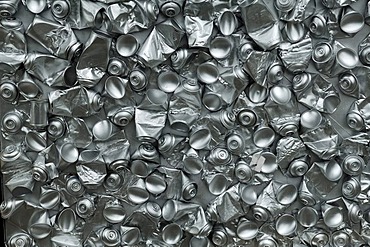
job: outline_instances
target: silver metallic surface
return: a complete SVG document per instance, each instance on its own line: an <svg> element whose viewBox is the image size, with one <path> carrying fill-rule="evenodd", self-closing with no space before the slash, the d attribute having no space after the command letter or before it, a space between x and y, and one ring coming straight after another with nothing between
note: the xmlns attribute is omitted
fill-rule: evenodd
<svg viewBox="0 0 370 247"><path fill-rule="evenodd" d="M127 246L174 247L251 246L262 247L345 246L364 247L370 245L370 171L369 167L370 93L370 68L369 1L343 0L208 0L128 0L0 0L0 115L1 139L0 146L2 198L0 209L4 231L2 242L8 247L80 247Z"/></svg>

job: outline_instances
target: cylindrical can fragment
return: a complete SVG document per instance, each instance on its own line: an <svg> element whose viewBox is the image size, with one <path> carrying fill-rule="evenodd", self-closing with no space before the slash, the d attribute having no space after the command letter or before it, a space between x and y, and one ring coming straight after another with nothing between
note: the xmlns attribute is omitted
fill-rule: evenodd
<svg viewBox="0 0 370 247"><path fill-rule="evenodd" d="M31 0L26 0L24 1L25 5L30 12L34 14L39 14L45 9L47 5L47 1L43 0L39 1Z"/></svg>
<svg viewBox="0 0 370 247"><path fill-rule="evenodd" d="M331 236L331 243L333 247L339 247L350 246L351 242L350 237L345 231L339 230L334 232L333 232Z"/></svg>
<svg viewBox="0 0 370 247"><path fill-rule="evenodd" d="M158 75L157 82L159 88L163 91L167 93L171 93L175 91L176 89L180 84L180 79L179 75L175 72L171 71L163 71Z"/></svg>
<svg viewBox="0 0 370 247"><path fill-rule="evenodd" d="M134 160L131 162L131 166L130 169L132 173L139 177L144 178L148 176L157 166L158 165L147 162L143 160Z"/></svg>
<svg viewBox="0 0 370 247"><path fill-rule="evenodd" d="M69 25L65 26L56 23L37 15L26 31L27 35L32 38L36 41L46 49L53 54L64 59L72 60L76 56L80 55L82 45L77 39L75 35ZM53 43L55 39L61 42L57 44ZM65 39L58 38L63 34L65 35Z"/></svg>
<svg viewBox="0 0 370 247"><path fill-rule="evenodd" d="M24 200L12 198L5 200L0 204L0 210L1 216L3 219L7 219L9 218L16 213L17 209L24 205Z"/></svg>
<svg viewBox="0 0 370 247"><path fill-rule="evenodd" d="M208 127L204 126L199 126L192 128L192 129L189 136L189 143L192 148L196 150L207 148L209 149L209 145L211 141L212 138L210 129Z"/></svg>
<svg viewBox="0 0 370 247"><path fill-rule="evenodd" d="M184 171L190 174L199 174L202 170L204 165L203 162L196 151L194 149L190 148L184 155L182 162L183 162L184 167Z"/></svg>
<svg viewBox="0 0 370 247"><path fill-rule="evenodd" d="M328 204L323 204L321 208L322 208L322 216L325 224L329 227L335 228L340 226L343 222L344 220L343 209L340 208L335 206L332 206Z"/></svg>
<svg viewBox="0 0 370 247"><path fill-rule="evenodd" d="M258 233L258 226L256 222L250 221L245 218L241 218L239 221L237 228L237 232L236 232L238 237L244 240L250 240L256 237Z"/></svg>
<svg viewBox="0 0 370 247"><path fill-rule="evenodd" d="M240 182L244 182L245 183L250 181L253 177L254 173L253 171L247 163L247 162L241 160L237 162L235 168L235 175Z"/></svg>
<svg viewBox="0 0 370 247"><path fill-rule="evenodd" d="M336 64L335 69L337 69L344 70L344 71L352 69L356 67L358 63L359 59L359 58L356 51L351 48L347 47L346 47L339 49L336 53Z"/></svg>
<svg viewBox="0 0 370 247"><path fill-rule="evenodd" d="M341 74L340 74L338 80L339 78L339 87L342 92L347 95L355 97L358 97L359 93L359 86L356 75L350 72L345 72Z"/></svg>
<svg viewBox="0 0 370 247"><path fill-rule="evenodd" d="M160 11L166 16L170 18L177 16L182 10L182 6L184 3L184 1L182 0L178 1L164 0L157 0Z"/></svg>
<svg viewBox="0 0 370 247"><path fill-rule="evenodd" d="M321 42L316 44L313 48L312 59L315 63L314 64L316 68L319 72L326 73L330 71L334 64L335 60L334 52L333 48L331 44L327 42Z"/></svg>
<svg viewBox="0 0 370 247"><path fill-rule="evenodd" d="M274 5L279 12L281 12L286 13L290 11L294 8L296 4L296 0L275 0L274 3Z"/></svg>
<svg viewBox="0 0 370 247"><path fill-rule="evenodd" d="M11 236L7 242L9 247L30 247L34 246L34 241L31 237L31 236L26 233L22 233L17 233Z"/></svg>
<svg viewBox="0 0 370 247"><path fill-rule="evenodd" d="M126 214L126 212L123 206L117 201L107 201L105 205L103 211L103 217L110 223L114 224L122 222L125 218Z"/></svg>
<svg viewBox="0 0 370 247"><path fill-rule="evenodd" d="M31 99L30 100L39 98L40 97L42 93L42 89L37 85L31 77L28 72L24 72L24 73L17 85L19 90L20 94L27 99Z"/></svg>
<svg viewBox="0 0 370 247"><path fill-rule="evenodd" d="M342 187L342 193L345 198L352 200L356 198L360 195L361 191L361 185L359 179L355 177L352 177L343 182Z"/></svg>
<svg viewBox="0 0 370 247"><path fill-rule="evenodd" d="M274 142L275 138L275 134L274 130L267 126L259 126L256 130L253 135L253 141L256 146L262 148L266 148L268 147Z"/></svg>
<svg viewBox="0 0 370 247"><path fill-rule="evenodd" d="M299 198L302 203L307 206L313 206L317 204L319 200L318 199L316 195L311 192L308 188L305 180L303 180L300 186L299 191Z"/></svg>
<svg viewBox="0 0 370 247"><path fill-rule="evenodd" d="M265 237L258 240L258 247L278 247L278 245L276 241L273 237Z"/></svg>
<svg viewBox="0 0 370 247"><path fill-rule="evenodd" d="M362 63L366 65L370 65L370 46L368 45L366 46L362 49L359 51L359 58Z"/></svg>
<svg viewBox="0 0 370 247"><path fill-rule="evenodd" d="M122 99L126 94L126 87L129 81L118 76L114 76L112 75L107 78L105 82L105 90L108 95L114 99Z"/></svg>
<svg viewBox="0 0 370 247"><path fill-rule="evenodd" d="M225 165L231 162L232 157L227 149L221 147L217 147L212 150L211 151L207 158L208 162L209 162L213 165L218 166Z"/></svg>
<svg viewBox="0 0 370 247"><path fill-rule="evenodd" d="M107 190L112 191L116 191L120 189L124 181L123 177L120 174L116 173L109 173L111 174L107 175L103 185L106 189Z"/></svg>
<svg viewBox="0 0 370 247"><path fill-rule="evenodd" d="M67 208L60 212L60 213L57 218L57 223L62 232L67 233L73 231L76 225L76 215L74 211L70 208Z"/></svg>
<svg viewBox="0 0 370 247"><path fill-rule="evenodd" d="M71 10L70 2L67 0L57 0L53 2L51 6L51 11L54 16L59 19L63 19L67 17L69 14Z"/></svg>
<svg viewBox="0 0 370 247"><path fill-rule="evenodd" d="M108 65L107 70L107 72L111 75L118 76L127 75L129 70L126 63L122 60L117 58L111 58Z"/></svg>
<svg viewBox="0 0 370 247"><path fill-rule="evenodd" d="M342 15L340 20L339 25L342 31L349 34L355 34L361 30L364 24L364 18L362 13L355 11L352 7L348 6L347 6L343 8L343 10Z"/></svg>
<svg viewBox="0 0 370 247"><path fill-rule="evenodd" d="M238 21L235 15L232 11L228 10L224 10L219 16L217 20L218 27L220 31L223 35L227 36L231 35L235 31L238 26Z"/></svg>
<svg viewBox="0 0 370 247"><path fill-rule="evenodd" d="M2 17L6 17L13 16L18 10L18 6L20 2L20 0L4 0L0 1L0 16Z"/></svg>
<svg viewBox="0 0 370 247"><path fill-rule="evenodd" d="M21 113L17 111L13 111L5 113L2 119L2 130L6 133L16 133L20 131L23 126L23 117Z"/></svg>
<svg viewBox="0 0 370 247"><path fill-rule="evenodd" d="M130 201L135 204L141 204L146 202L149 198L149 193L146 189L144 180L143 179L139 179L133 183L128 187L127 191L127 195Z"/></svg>
<svg viewBox="0 0 370 247"><path fill-rule="evenodd" d="M34 151L38 152L44 150L47 146L47 144L46 133L44 132L31 131L27 133L25 137L25 142L28 148Z"/></svg>
<svg viewBox="0 0 370 247"><path fill-rule="evenodd" d="M163 176L159 173L153 172L155 173L153 173L147 177L146 176L145 183L146 189L151 193L155 195L158 195L162 193L166 190L167 185Z"/></svg>
<svg viewBox="0 0 370 247"><path fill-rule="evenodd" d="M140 241L141 235L140 231L138 227L122 226L120 226L121 240L122 243L128 245L132 245L136 244Z"/></svg>
<svg viewBox="0 0 370 247"><path fill-rule="evenodd" d="M243 109L238 113L237 118L239 124L245 127L249 127L248 128L252 127L256 124L257 120L257 116L255 112L253 110L249 109Z"/></svg>
<svg viewBox="0 0 370 247"><path fill-rule="evenodd" d="M129 76L129 80L131 88L135 91L138 92L142 91L148 84L148 79L146 74L143 70L139 68L136 68L132 70Z"/></svg>
<svg viewBox="0 0 370 247"><path fill-rule="evenodd" d="M214 83L218 80L219 76L219 71L216 65L210 62L206 62L198 66L197 71L197 79L203 83L208 84Z"/></svg>
<svg viewBox="0 0 370 247"><path fill-rule="evenodd" d="M123 57L129 57L135 54L137 50L139 47L138 41L137 41L136 37L130 34L126 34L118 37L116 41L116 47L117 53Z"/></svg>
<svg viewBox="0 0 370 247"><path fill-rule="evenodd" d="M31 101L30 118L30 122L29 122L31 126L37 129L42 129L48 126L48 118L47 113L48 115L49 104L48 100L44 99L46 100L35 101Z"/></svg>
<svg viewBox="0 0 370 247"><path fill-rule="evenodd" d="M104 245L110 247L118 247L120 244L121 240L121 236L119 231L115 229L108 227L104 229L101 234L101 239Z"/></svg>
<svg viewBox="0 0 370 247"><path fill-rule="evenodd" d="M311 227L315 226L318 220L319 220L319 216L317 210L312 207L308 206L305 206L298 211L297 217L297 221L304 227Z"/></svg>
<svg viewBox="0 0 370 247"><path fill-rule="evenodd" d="M79 179L78 176L71 176L67 178L66 183L66 188L67 192L74 196L78 197L82 196L85 192L85 188Z"/></svg>
<svg viewBox="0 0 370 247"><path fill-rule="evenodd" d="M184 173L181 174L182 182L182 198L185 200L190 200L196 196L197 194L197 184L193 181L188 178Z"/></svg>
<svg viewBox="0 0 370 247"><path fill-rule="evenodd" d="M137 149L132 155L131 157L133 160L138 159L152 162L157 163L159 163L159 154L157 150L152 143L146 142L142 142Z"/></svg>
<svg viewBox="0 0 370 247"><path fill-rule="evenodd" d="M47 131L49 135L52 139L56 139L60 138L65 134L67 126L66 127L66 123L63 117L56 116L49 119L49 124L47 130Z"/></svg>
<svg viewBox="0 0 370 247"><path fill-rule="evenodd" d="M273 62L269 67L267 71L267 78L268 82L272 84L276 84L283 79L284 72L283 70L283 66L278 62Z"/></svg>
<svg viewBox="0 0 370 247"><path fill-rule="evenodd" d="M253 205L256 203L257 199L257 192L254 186L240 186L240 189L239 193L242 200L242 201L248 205Z"/></svg>
<svg viewBox="0 0 370 247"><path fill-rule="evenodd" d="M226 142L227 147L229 151L233 154L237 155L241 155L244 151L245 147L245 143L243 137L236 132L233 132L227 137Z"/></svg>
<svg viewBox="0 0 370 247"><path fill-rule="evenodd" d="M76 207L75 210L78 216L85 219L90 217L94 214L95 210L95 206L93 201L85 197L78 200L75 206Z"/></svg>
<svg viewBox="0 0 370 247"><path fill-rule="evenodd" d="M126 107L122 109L117 111L114 115L112 115L110 119L115 124L122 127L126 126L130 123L134 116L135 111L134 107Z"/></svg>
<svg viewBox="0 0 370 247"><path fill-rule="evenodd" d="M36 239L43 239L47 237L52 231L51 222L50 217L48 211L44 210L34 210L29 220L28 225L28 231L33 238Z"/></svg>
<svg viewBox="0 0 370 247"><path fill-rule="evenodd" d="M0 94L2 98L6 101L10 103L15 103L17 100L19 96L18 89L16 85L11 81L5 81L0 84Z"/></svg>
<svg viewBox="0 0 370 247"><path fill-rule="evenodd" d="M276 224L276 230L280 235L285 236L290 236L294 234L297 228L297 224L296 220L293 215L288 214L284 214L277 219Z"/></svg>
<svg viewBox="0 0 370 247"><path fill-rule="evenodd" d="M307 156L306 156L293 160L290 164L288 169L290 174L295 177L303 176L307 171L309 167L309 157Z"/></svg>
<svg viewBox="0 0 370 247"><path fill-rule="evenodd" d="M320 36L324 35L328 32L327 27L327 23L326 18L322 15L316 15L314 16L313 16L309 25L309 28L310 32L316 36Z"/></svg>
<svg viewBox="0 0 370 247"><path fill-rule="evenodd" d="M42 188L41 191L40 197L39 199L41 207L42 207L45 209L50 210L57 207L60 203L61 197L60 192L54 189L46 189Z"/></svg>
<svg viewBox="0 0 370 247"><path fill-rule="evenodd" d="M361 156L355 155L347 155L342 162L342 166L343 172L344 172L349 175L354 176L360 175L365 165L365 161L364 160Z"/></svg>
<svg viewBox="0 0 370 247"><path fill-rule="evenodd" d="M277 202L278 202L283 205L288 205L294 202L298 195L298 191L295 185L289 184L283 184L281 185L277 185L275 189L276 198ZM276 185L276 183L273 184Z"/></svg>
<svg viewBox="0 0 370 247"><path fill-rule="evenodd" d="M212 242L217 246L226 246L226 245L228 242L228 235L223 225L216 225L213 227Z"/></svg>
<svg viewBox="0 0 370 247"><path fill-rule="evenodd" d="M179 243L183 236L183 232L181 228L178 224L174 223L171 223L167 225L162 229L162 238L167 244L174 245Z"/></svg>
<svg viewBox="0 0 370 247"><path fill-rule="evenodd" d="M219 195L226 191L227 188L230 183L228 179L224 174L220 173L215 173L217 174L209 175L206 177L208 185L208 188L211 194L215 195Z"/></svg>
<svg viewBox="0 0 370 247"><path fill-rule="evenodd" d="M221 61L225 60L229 57L231 53L233 48L233 44L231 39L227 37L219 36L213 39L210 44L209 51L213 58L214 58L219 61ZM202 80L203 82L205 81L203 80Z"/></svg>

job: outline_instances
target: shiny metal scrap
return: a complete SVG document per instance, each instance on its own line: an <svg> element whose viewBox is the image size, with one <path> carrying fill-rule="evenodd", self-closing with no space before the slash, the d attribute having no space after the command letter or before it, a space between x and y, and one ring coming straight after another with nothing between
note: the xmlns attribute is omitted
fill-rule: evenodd
<svg viewBox="0 0 370 247"><path fill-rule="evenodd" d="M0 169L3 201L0 205L0 214L4 220L3 245L10 247L121 247L129 246L172 247L252 246L261 247L325 247L370 246L370 86L370 1L344 0L178 0L0 0Z"/></svg>

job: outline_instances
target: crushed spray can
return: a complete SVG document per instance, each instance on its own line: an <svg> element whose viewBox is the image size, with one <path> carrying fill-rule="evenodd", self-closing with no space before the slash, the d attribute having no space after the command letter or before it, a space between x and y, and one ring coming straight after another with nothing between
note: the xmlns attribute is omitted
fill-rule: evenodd
<svg viewBox="0 0 370 247"><path fill-rule="evenodd" d="M74 33L69 25L63 26L57 23L51 21L40 16L35 16L33 21L28 28L26 32L27 35L36 41L46 49L52 54L61 58L71 60L76 56L78 56L81 52L82 45L77 39Z"/></svg>

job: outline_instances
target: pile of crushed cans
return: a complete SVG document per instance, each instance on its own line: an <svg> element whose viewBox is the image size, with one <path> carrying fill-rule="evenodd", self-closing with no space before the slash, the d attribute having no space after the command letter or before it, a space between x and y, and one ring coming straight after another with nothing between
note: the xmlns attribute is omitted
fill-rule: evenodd
<svg viewBox="0 0 370 247"><path fill-rule="evenodd" d="M92 247L113 246L187 247L238 246L272 247L307 246L364 247L370 245L370 146L370 5L364 0L142 0L0 0L0 36L1 164L3 200L0 209L4 224L5 243L7 247Z"/></svg>

